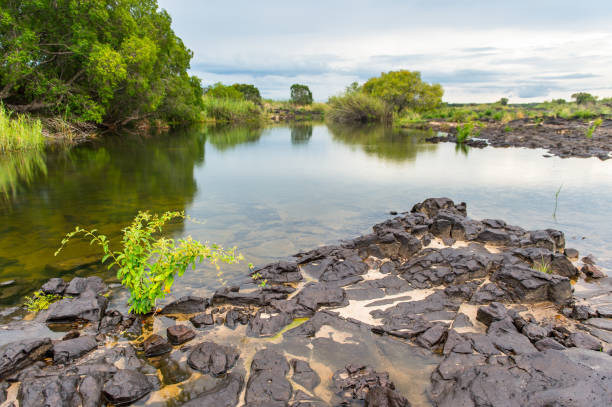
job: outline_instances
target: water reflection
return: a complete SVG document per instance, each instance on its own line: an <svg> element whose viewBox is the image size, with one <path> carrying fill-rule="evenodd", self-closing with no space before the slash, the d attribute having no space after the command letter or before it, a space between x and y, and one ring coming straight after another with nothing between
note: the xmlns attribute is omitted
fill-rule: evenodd
<svg viewBox="0 0 612 407"><path fill-rule="evenodd" d="M312 137L313 133L313 128L312 124L296 124L291 127L291 141L293 145L302 145L307 144Z"/></svg>
<svg viewBox="0 0 612 407"><path fill-rule="evenodd" d="M20 190L33 182L35 178L41 174L46 176L47 170L45 160L44 152L38 151L24 151L26 152L0 154L0 201L4 201L4 203L16 198Z"/></svg>
<svg viewBox="0 0 612 407"><path fill-rule="evenodd" d="M354 126L348 126L330 125L329 129L334 140L363 150L366 154L375 156L379 158L396 162L413 161L419 152L434 152L437 148L437 144L425 143L425 138L432 136L427 132L413 131L407 132L380 125Z"/></svg>
<svg viewBox="0 0 612 407"><path fill-rule="evenodd" d="M257 143L261 138L263 131L262 127L225 126L224 126L219 126L204 130L208 133L208 142L218 150L223 151L232 149L241 144L246 144Z"/></svg>

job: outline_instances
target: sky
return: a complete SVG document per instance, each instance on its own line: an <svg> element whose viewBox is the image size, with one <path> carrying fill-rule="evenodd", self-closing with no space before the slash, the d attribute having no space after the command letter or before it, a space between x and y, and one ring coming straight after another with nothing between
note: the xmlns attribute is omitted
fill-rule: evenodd
<svg viewBox="0 0 612 407"><path fill-rule="evenodd" d="M444 101L453 103L492 102L507 96L512 104L570 97L575 91L586 91L602 97L612 97L612 0L528 0L324 0L295 1L287 0L159 0L159 5L172 16L174 30L194 53L190 71L208 85L216 82L256 84L265 98L288 99L290 85L300 82L309 86L316 101L326 101L328 97L342 93L346 86L355 81L362 83L369 78L391 70L405 69L420 71L424 80L442 84L445 90Z"/></svg>

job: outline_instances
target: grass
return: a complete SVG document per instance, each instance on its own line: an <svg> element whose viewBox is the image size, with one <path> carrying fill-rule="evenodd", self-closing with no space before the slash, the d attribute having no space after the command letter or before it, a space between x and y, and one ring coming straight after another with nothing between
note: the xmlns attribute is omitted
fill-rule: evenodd
<svg viewBox="0 0 612 407"><path fill-rule="evenodd" d="M238 100L223 98L216 98L208 96L203 96L203 113L207 121L213 121L219 123L251 123L263 121L264 117L262 108L253 102L245 100Z"/></svg>
<svg viewBox="0 0 612 407"><path fill-rule="evenodd" d="M480 134L481 131L475 130L476 124L472 122L469 122L457 127L457 133L456 137L457 143L461 144L465 142L469 139Z"/></svg>
<svg viewBox="0 0 612 407"><path fill-rule="evenodd" d="M585 135L588 138L592 138L594 133L598 127L602 125L603 121L601 118L599 118L593 121L593 122L588 128Z"/></svg>
<svg viewBox="0 0 612 407"><path fill-rule="evenodd" d="M329 98L329 110L326 117L330 120L337 123L372 123L377 122L381 123L390 122L392 118L392 112L388 109L383 101L379 99L361 92L355 92Z"/></svg>
<svg viewBox="0 0 612 407"><path fill-rule="evenodd" d="M45 144L45 139L42 130L42 124L40 120L32 119L24 115L14 115L3 106L5 105L0 104L0 153L6 153L24 151L30 151L34 150L39 151L43 149Z"/></svg>
<svg viewBox="0 0 612 407"><path fill-rule="evenodd" d="M539 261L534 262L533 269L540 272L548 274L552 274L552 271L551 264L543 259Z"/></svg>
<svg viewBox="0 0 612 407"><path fill-rule="evenodd" d="M30 312L37 312L48 309L51 304L62 299L61 295L50 294L46 294L42 291L36 291L32 297L25 296L24 307Z"/></svg>

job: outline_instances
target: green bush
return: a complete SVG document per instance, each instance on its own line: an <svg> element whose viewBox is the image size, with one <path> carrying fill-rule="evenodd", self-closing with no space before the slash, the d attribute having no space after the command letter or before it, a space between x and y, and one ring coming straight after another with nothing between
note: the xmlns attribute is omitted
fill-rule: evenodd
<svg viewBox="0 0 612 407"><path fill-rule="evenodd" d="M573 94L571 97L576 100L576 102L578 105L590 103L595 103L597 98L589 93L585 92L580 92Z"/></svg>
<svg viewBox="0 0 612 407"><path fill-rule="evenodd" d="M11 152L30 150L42 150L44 147L44 137L42 131L42 125L40 120L31 119L23 115L12 115L0 102L0 154Z"/></svg>
<svg viewBox="0 0 612 407"><path fill-rule="evenodd" d="M262 98L260 94L259 89L253 85L249 84L233 84L232 87L237 90L242 94L244 99L251 101L257 104L261 104Z"/></svg>
<svg viewBox="0 0 612 407"><path fill-rule="evenodd" d="M363 92L383 100L392 109L399 112L407 108L419 112L430 110L439 106L442 102L443 90L440 84L428 84L421 80L420 72L413 72L406 70L392 71L386 73L382 73L380 77L370 78L363 86Z"/></svg>
<svg viewBox="0 0 612 407"><path fill-rule="evenodd" d="M457 127L456 141L459 145L465 142L469 139L475 136L477 137L481 132L475 130L476 124L472 122L469 122L464 124Z"/></svg>
<svg viewBox="0 0 612 407"><path fill-rule="evenodd" d="M236 254L236 248L226 250L215 244L210 245L202 243L189 237L177 241L159 236L165 225L171 221L185 218L184 212L167 212L161 215L152 215L147 212L139 212L132 223L123 230L122 251L111 251L107 237L98 233L95 229L90 231L77 227L65 236L60 247L54 255L58 255L71 238L79 235L100 246L103 252L102 263L108 262L108 269L116 268L118 278L123 286L130 291L129 311L136 314L146 314L154 310L157 299L163 299L170 291L176 277L181 277L189 267L195 268L197 263L207 260L219 270L219 262L236 263L243 257Z"/></svg>
<svg viewBox="0 0 612 407"><path fill-rule="evenodd" d="M219 123L248 123L259 122L263 120L263 113L261 108L252 101L241 99L218 98L207 96L203 96L203 113L206 118L211 119Z"/></svg>
<svg viewBox="0 0 612 407"><path fill-rule="evenodd" d="M392 113L381 99L369 95L361 92L351 92L340 96L331 97L328 102L329 110L326 115L331 121L339 123L389 122L392 117Z"/></svg>
<svg viewBox="0 0 612 407"><path fill-rule="evenodd" d="M310 90L308 86L300 84L293 84L290 89L291 95L291 100L293 104L300 105L308 105L312 104L313 100L312 92Z"/></svg>

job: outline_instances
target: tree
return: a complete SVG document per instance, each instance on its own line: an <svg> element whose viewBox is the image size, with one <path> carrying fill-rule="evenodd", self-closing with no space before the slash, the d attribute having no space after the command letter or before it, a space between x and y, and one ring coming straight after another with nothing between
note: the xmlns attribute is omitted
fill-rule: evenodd
<svg viewBox="0 0 612 407"><path fill-rule="evenodd" d="M251 101L255 103L260 104L262 99L258 88L251 84L239 84L237 83L232 85L233 88L239 91L243 95L244 99Z"/></svg>
<svg viewBox="0 0 612 407"><path fill-rule="evenodd" d="M291 93L291 99L292 103L299 105L307 105L312 104L313 100L312 93L308 86L299 84L293 84L290 89Z"/></svg>
<svg viewBox="0 0 612 407"><path fill-rule="evenodd" d="M508 98L504 97L502 98L501 98L499 102L502 106L506 106L508 104L509 100Z"/></svg>
<svg viewBox="0 0 612 407"><path fill-rule="evenodd" d="M125 125L137 120L155 118L171 121L195 120L199 116L202 90L199 80L186 74L193 54L174 33L171 27L171 18L165 10L158 10L157 0L2 0L0 11L0 100L14 111L65 115L74 120L102 123L110 127Z"/></svg>
<svg viewBox="0 0 612 407"><path fill-rule="evenodd" d="M391 71L387 73L382 73L380 77L370 78L363 86L364 92L381 99L389 106L398 112L408 108L418 111L425 111L438 107L442 101L443 90L440 84L429 84L422 81L420 72L415 71L402 70L398 71Z"/></svg>
<svg viewBox="0 0 612 407"><path fill-rule="evenodd" d="M597 98L597 97L585 92L580 92L573 94L571 97L576 100L576 103L580 105L583 104L591 103L595 103Z"/></svg>
<svg viewBox="0 0 612 407"><path fill-rule="evenodd" d="M218 82L208 87L204 90L205 95L215 98L223 99L242 100L244 99L244 95L238 90L232 86L228 86L224 85L220 82Z"/></svg>

